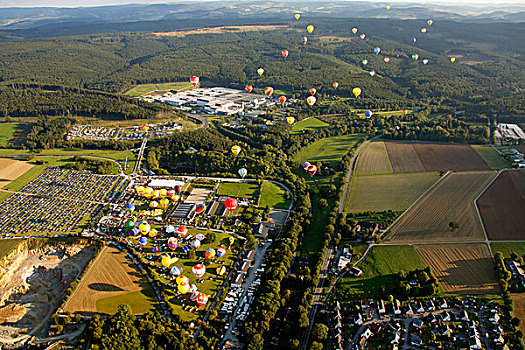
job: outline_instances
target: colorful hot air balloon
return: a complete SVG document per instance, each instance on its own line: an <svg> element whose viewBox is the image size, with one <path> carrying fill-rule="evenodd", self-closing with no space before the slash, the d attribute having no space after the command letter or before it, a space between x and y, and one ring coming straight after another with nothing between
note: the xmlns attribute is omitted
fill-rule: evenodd
<svg viewBox="0 0 525 350"><path fill-rule="evenodd" d="M249 93L251 93L253 90L253 86L249 85L246 85L245 90Z"/></svg>
<svg viewBox="0 0 525 350"><path fill-rule="evenodd" d="M286 96L282 95L284 96L280 96L279 98L279 102L282 104L280 105L284 105L284 103L285 103L287 99Z"/></svg>
<svg viewBox="0 0 525 350"><path fill-rule="evenodd" d="M257 71L257 72L261 77L264 73L264 69L263 68L259 68Z"/></svg>
<svg viewBox="0 0 525 350"><path fill-rule="evenodd" d="M367 59L363 59L362 62L363 65L367 65L368 61Z"/></svg>
<svg viewBox="0 0 525 350"><path fill-rule="evenodd" d="M274 90L272 87L266 87L264 90L265 95L269 97L273 94Z"/></svg>
<svg viewBox="0 0 525 350"><path fill-rule="evenodd" d="M181 249L182 253L187 253L191 250L191 246L189 245L184 245Z"/></svg>
<svg viewBox="0 0 525 350"><path fill-rule="evenodd" d="M300 14L296 13L294 17L295 17L296 20L299 20L301 16Z"/></svg>
<svg viewBox="0 0 525 350"><path fill-rule="evenodd" d="M200 264L197 264L193 266L192 271L194 275L198 278L199 278L203 277L206 271L206 267L204 265Z"/></svg>
<svg viewBox="0 0 525 350"><path fill-rule="evenodd" d="M199 293L199 296L197 298L197 303L199 307L202 306L204 306L208 301L209 297L206 295L202 293Z"/></svg>
<svg viewBox="0 0 525 350"><path fill-rule="evenodd" d="M175 227L172 225L168 225L165 230L167 234L168 233L169 234L175 232Z"/></svg>
<svg viewBox="0 0 525 350"><path fill-rule="evenodd" d="M456 60L456 58L455 57L451 57L450 60L450 61L454 63Z"/></svg>
<svg viewBox="0 0 525 350"><path fill-rule="evenodd" d="M414 54L410 57L412 57L412 60L417 61L419 57L419 55L418 54Z"/></svg>
<svg viewBox="0 0 525 350"><path fill-rule="evenodd" d="M361 93L362 92L360 88L359 87L355 87L352 91L355 97L357 98Z"/></svg>
<svg viewBox="0 0 525 350"><path fill-rule="evenodd" d="M177 290L178 288L178 291L182 294L186 294L190 289L190 288L189 284L185 283L183 284L179 284Z"/></svg>
<svg viewBox="0 0 525 350"><path fill-rule="evenodd" d="M247 175L247 169L243 168L240 168L238 171L239 175L243 178Z"/></svg>
<svg viewBox="0 0 525 350"><path fill-rule="evenodd" d="M198 204L196 208L196 212L197 214L201 214L205 212L206 208L207 207L203 204Z"/></svg>
<svg viewBox="0 0 525 350"><path fill-rule="evenodd" d="M196 239L192 241L192 246L196 249L198 249L201 245L201 241L197 239Z"/></svg>
<svg viewBox="0 0 525 350"><path fill-rule="evenodd" d="M385 63L387 63L391 60L390 59L389 57L385 57L384 60Z"/></svg>
<svg viewBox="0 0 525 350"><path fill-rule="evenodd" d="M317 171L317 167L315 165L311 164L306 170L307 171L309 175L314 176Z"/></svg>
<svg viewBox="0 0 525 350"><path fill-rule="evenodd" d="M237 208L238 204L238 202L236 198L228 198L224 203L225 206L228 211L233 212Z"/></svg>
<svg viewBox="0 0 525 350"><path fill-rule="evenodd" d="M425 28L421 28L421 32L424 33L428 32L427 31L427 29Z"/></svg>
<svg viewBox="0 0 525 350"><path fill-rule="evenodd" d="M142 221L139 225L138 227L142 234L147 234L150 230L151 228L147 221Z"/></svg>
<svg viewBox="0 0 525 350"><path fill-rule="evenodd" d="M372 71L369 72L370 75L373 76L377 73L376 72L372 70Z"/></svg>
<svg viewBox="0 0 525 350"><path fill-rule="evenodd" d="M168 246L171 250L175 250L178 246L178 242L177 238L173 237L170 237L168 240Z"/></svg>
<svg viewBox="0 0 525 350"><path fill-rule="evenodd" d="M295 120L295 118L290 116L286 118L287 123L291 125L294 124Z"/></svg>
<svg viewBox="0 0 525 350"><path fill-rule="evenodd" d="M172 200L176 194L175 190L173 189L171 189L167 191L167 197L171 198Z"/></svg>
<svg viewBox="0 0 525 350"><path fill-rule="evenodd" d="M307 45L306 44L308 40L308 39L305 35L304 37L303 35L302 40L303 45Z"/></svg>
<svg viewBox="0 0 525 350"><path fill-rule="evenodd" d="M167 195L168 191L165 189L160 189L159 192L160 198L164 198L168 196Z"/></svg>
<svg viewBox="0 0 525 350"><path fill-rule="evenodd" d="M156 201L153 201L148 205L152 208L157 208L159 205L160 204Z"/></svg>
<svg viewBox="0 0 525 350"><path fill-rule="evenodd" d="M199 84L200 78L197 76L192 76L190 79L190 81L193 85L195 87Z"/></svg>
<svg viewBox="0 0 525 350"><path fill-rule="evenodd" d="M414 37L413 39L412 37L412 43L414 43L414 45L417 41L418 40Z"/></svg>
<svg viewBox="0 0 525 350"><path fill-rule="evenodd" d="M373 114L373 112L369 110L366 110L365 112L365 116L368 118L370 118Z"/></svg>
<svg viewBox="0 0 525 350"><path fill-rule="evenodd" d="M188 231L187 227L183 226L181 226L177 228L177 234L181 237L185 237L187 235Z"/></svg>
<svg viewBox="0 0 525 350"><path fill-rule="evenodd" d="M224 266L219 266L218 268L217 266L216 273L220 276L222 276L226 271L226 267Z"/></svg>
<svg viewBox="0 0 525 350"><path fill-rule="evenodd" d="M127 204L126 208L131 214L135 209L135 205L131 203L129 204Z"/></svg>
<svg viewBox="0 0 525 350"><path fill-rule="evenodd" d="M316 100L317 99L313 96L309 96L307 99L307 103L311 106L315 104Z"/></svg>
<svg viewBox="0 0 525 350"><path fill-rule="evenodd" d="M236 157L241 151L241 147L237 145L233 145L235 146L232 146L231 151Z"/></svg>
<svg viewBox="0 0 525 350"><path fill-rule="evenodd" d="M364 40L366 36L363 32L361 35L360 33L360 38Z"/></svg>
<svg viewBox="0 0 525 350"><path fill-rule="evenodd" d="M309 91L312 96L316 94L317 90L315 88L311 88Z"/></svg>
<svg viewBox="0 0 525 350"><path fill-rule="evenodd" d="M200 241L204 240L205 238L206 237L202 234L200 233L196 235L196 239Z"/></svg>
<svg viewBox="0 0 525 350"><path fill-rule="evenodd" d="M282 56L286 59L289 54L289 51L287 50L282 50Z"/></svg>
<svg viewBox="0 0 525 350"><path fill-rule="evenodd" d="M427 22L430 27L433 23L433 20L431 19L427 21Z"/></svg>
<svg viewBox="0 0 525 350"><path fill-rule="evenodd" d="M352 27L352 33L355 34L358 32L358 28L354 27L353 29Z"/></svg>
<svg viewBox="0 0 525 350"><path fill-rule="evenodd" d="M205 258L208 259L212 259L215 255L216 253L214 249L212 248L208 248L205 253Z"/></svg>
<svg viewBox="0 0 525 350"><path fill-rule="evenodd" d="M189 282L189 281L188 277L187 277L183 275L179 275L176 279L176 283L180 285L181 284L188 284Z"/></svg>
<svg viewBox="0 0 525 350"><path fill-rule="evenodd" d="M152 252L154 253L158 253L163 250L162 249L162 248L158 246L156 246L152 248Z"/></svg>
<svg viewBox="0 0 525 350"><path fill-rule="evenodd" d="M192 291L192 295L190 297L190 301L196 301L200 293L197 291Z"/></svg>
<svg viewBox="0 0 525 350"><path fill-rule="evenodd" d="M131 220L128 220L125 225L126 232L127 231L128 231L134 228L135 224L135 222Z"/></svg>
<svg viewBox="0 0 525 350"><path fill-rule="evenodd" d="M180 194L182 190L182 187L180 185L176 185L175 188L175 190L176 194Z"/></svg>
<svg viewBox="0 0 525 350"><path fill-rule="evenodd" d="M314 26L312 25L308 25L306 29L307 29L307 31L311 34L314 30Z"/></svg>
<svg viewBox="0 0 525 350"><path fill-rule="evenodd" d="M422 61L424 65L428 64L429 60L427 59L425 59Z"/></svg>
<svg viewBox="0 0 525 350"><path fill-rule="evenodd" d="M378 47L376 47L375 49L374 47L374 52L375 54L379 54L381 51L382 50Z"/></svg>
<svg viewBox="0 0 525 350"><path fill-rule="evenodd" d="M133 236L138 236L141 232L139 228L137 227L135 227L128 233Z"/></svg>
<svg viewBox="0 0 525 350"><path fill-rule="evenodd" d="M171 265L171 257L166 255L162 257L161 262L162 265L167 268Z"/></svg>
<svg viewBox="0 0 525 350"><path fill-rule="evenodd" d="M176 276L180 276L183 272L183 271L182 267L178 266L174 266L172 269L171 267L170 274Z"/></svg>
<svg viewBox="0 0 525 350"><path fill-rule="evenodd" d="M220 258L225 255L226 251L227 250L223 247L219 247L216 252L217 257Z"/></svg>
<svg viewBox="0 0 525 350"><path fill-rule="evenodd" d="M158 233L158 231L154 228L153 228L149 231L148 235L150 238L154 238Z"/></svg>
<svg viewBox="0 0 525 350"><path fill-rule="evenodd" d="M145 246L147 243L147 238L143 236L139 238L139 244L143 246Z"/></svg>
<svg viewBox="0 0 525 350"><path fill-rule="evenodd" d="M331 85L333 85L334 89L337 89L339 85L339 83L337 82L335 82Z"/></svg>
<svg viewBox="0 0 525 350"><path fill-rule="evenodd" d="M235 240L236 239L232 236L231 235L228 239L231 247L232 244L233 246L233 244Z"/></svg>
<svg viewBox="0 0 525 350"><path fill-rule="evenodd" d="M302 167L304 170L308 169L306 168L312 164L308 162L304 162L302 165Z"/></svg>
<svg viewBox="0 0 525 350"><path fill-rule="evenodd" d="M404 109L403 111L403 115L406 116L408 114L408 110Z"/></svg>

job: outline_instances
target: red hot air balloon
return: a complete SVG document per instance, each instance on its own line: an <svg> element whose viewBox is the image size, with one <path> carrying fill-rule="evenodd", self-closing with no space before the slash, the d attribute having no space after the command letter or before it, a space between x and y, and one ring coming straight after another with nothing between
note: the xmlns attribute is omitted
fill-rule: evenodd
<svg viewBox="0 0 525 350"><path fill-rule="evenodd" d="M312 96L316 94L317 90L314 88L312 88L309 90Z"/></svg>
<svg viewBox="0 0 525 350"><path fill-rule="evenodd" d="M279 102L283 105L286 101L287 100L286 96L280 96L279 98Z"/></svg>
<svg viewBox="0 0 525 350"><path fill-rule="evenodd" d="M251 93L253 90L253 86L249 85L246 85L245 90L249 93Z"/></svg>
<svg viewBox="0 0 525 350"><path fill-rule="evenodd" d="M192 86L196 87L197 83L198 85L200 80L198 76L193 76L190 78L190 82L194 85Z"/></svg>
<svg viewBox="0 0 525 350"><path fill-rule="evenodd" d="M311 164L311 165L307 167L306 171L312 176L314 176L317 171L317 167L315 165Z"/></svg>
<svg viewBox="0 0 525 350"><path fill-rule="evenodd" d="M224 204L227 210L228 210L231 212L235 211L238 205L238 203L237 199L233 198L228 198L225 202Z"/></svg>
<svg viewBox="0 0 525 350"><path fill-rule="evenodd" d="M289 54L288 50L282 50L282 56L286 59Z"/></svg>

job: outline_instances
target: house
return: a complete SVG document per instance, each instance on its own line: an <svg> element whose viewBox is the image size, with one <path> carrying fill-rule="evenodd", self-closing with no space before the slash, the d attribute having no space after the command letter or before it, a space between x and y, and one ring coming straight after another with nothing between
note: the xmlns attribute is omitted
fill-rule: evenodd
<svg viewBox="0 0 525 350"><path fill-rule="evenodd" d="M350 257L345 256L341 255L338 260L338 266L337 264L338 270L341 270L345 268L351 261L351 254Z"/></svg>
<svg viewBox="0 0 525 350"><path fill-rule="evenodd" d="M400 304L399 300L395 299L394 300L392 304L393 310L395 315L400 315L401 313Z"/></svg>
<svg viewBox="0 0 525 350"><path fill-rule="evenodd" d="M410 304L411 303L407 303L406 307L405 308L405 314L408 315L413 315L414 313L414 312Z"/></svg>
<svg viewBox="0 0 525 350"><path fill-rule="evenodd" d="M448 308L448 304L446 300L444 299L443 298L439 304L440 308L444 309Z"/></svg>
<svg viewBox="0 0 525 350"><path fill-rule="evenodd" d="M419 319L414 319L413 323L412 323L417 329L421 329L423 325L423 321Z"/></svg>
<svg viewBox="0 0 525 350"><path fill-rule="evenodd" d="M264 222L260 222L256 227L254 233L255 238L263 240L265 240L269 237L267 236L271 236L275 235L276 227L275 223Z"/></svg>
<svg viewBox="0 0 525 350"><path fill-rule="evenodd" d="M359 313L356 317L355 322L354 320L354 324L359 325L363 324L363 319L361 314Z"/></svg>
<svg viewBox="0 0 525 350"><path fill-rule="evenodd" d="M378 311L380 314L384 314L386 313L385 304L383 300L381 299L378 303Z"/></svg>
<svg viewBox="0 0 525 350"><path fill-rule="evenodd" d="M426 309L429 311L435 311L436 307L435 309L435 305L433 301L434 300L429 300L426 304Z"/></svg>
<svg viewBox="0 0 525 350"><path fill-rule="evenodd" d="M420 337L412 335L412 337L410 343L413 346L420 347L422 344L422 339Z"/></svg>
<svg viewBox="0 0 525 350"><path fill-rule="evenodd" d="M495 312L491 312L489 317L489 321L493 323L498 323L500 319L500 317L497 311Z"/></svg>
<svg viewBox="0 0 525 350"><path fill-rule="evenodd" d="M441 315L443 322L451 322L451 316L449 312L445 312L441 314Z"/></svg>
<svg viewBox="0 0 525 350"><path fill-rule="evenodd" d="M398 345L399 343L400 338L400 334L399 332L395 332L394 336L390 343L391 344L393 344Z"/></svg>
<svg viewBox="0 0 525 350"><path fill-rule="evenodd" d="M355 267L353 267L349 269L349 273L354 276L357 277L361 276L363 272L359 269Z"/></svg>
<svg viewBox="0 0 525 350"><path fill-rule="evenodd" d="M417 313L424 313L426 311L423 305L424 304L420 302L419 304L418 302L417 309Z"/></svg>

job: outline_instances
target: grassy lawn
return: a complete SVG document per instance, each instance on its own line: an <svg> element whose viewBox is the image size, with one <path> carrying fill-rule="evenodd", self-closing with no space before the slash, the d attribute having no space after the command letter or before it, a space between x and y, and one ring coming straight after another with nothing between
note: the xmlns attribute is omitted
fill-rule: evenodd
<svg viewBox="0 0 525 350"><path fill-rule="evenodd" d="M395 274L403 271L407 272L419 268L425 268L426 266L412 246L375 246L358 266L363 272L361 276L356 278L347 274L340 280L336 287L336 292L334 296L337 300L342 301L350 300L365 297L385 297L382 287L384 287L388 290L396 285Z"/></svg>
<svg viewBox="0 0 525 350"><path fill-rule="evenodd" d="M133 314L138 315L147 313L149 311L153 311L158 303L151 286L146 290L132 292L96 300L96 306L97 312L112 315L116 313L117 309L120 304L127 304L131 307Z"/></svg>
<svg viewBox="0 0 525 350"><path fill-rule="evenodd" d="M240 183L222 182L219 187L217 194L222 196L239 197L248 198L252 198L256 199L259 191L259 185L253 182L247 183Z"/></svg>
<svg viewBox="0 0 525 350"><path fill-rule="evenodd" d="M299 162L303 162L307 161L315 164L317 162L330 163L333 167L349 151L351 147L359 141L365 134L352 134L350 135L345 135L334 137L325 138L317 141L307 147L297 154L294 159Z"/></svg>
<svg viewBox="0 0 525 350"><path fill-rule="evenodd" d="M299 121L293 125L291 134L298 134L303 132L303 130L314 130L321 129L328 126L329 124L324 122L317 118L313 117Z"/></svg>
<svg viewBox="0 0 525 350"><path fill-rule="evenodd" d="M109 158L118 161L124 170L124 174L131 174L133 171L137 158L137 154L131 151L121 151L123 152L119 152L104 154L100 155L100 157ZM126 156L128 160L127 168L125 170L124 168L125 162Z"/></svg>
<svg viewBox="0 0 525 350"><path fill-rule="evenodd" d="M509 258L512 253L516 253L519 256L525 256L525 242L493 242L492 244L491 242L491 247L492 251L494 254L499 251L499 252L503 253L504 257Z"/></svg>
<svg viewBox="0 0 525 350"><path fill-rule="evenodd" d="M512 164L508 161L503 158L500 154L491 147L483 145L471 145L471 146L489 166L493 169L497 169L512 168Z"/></svg>
<svg viewBox="0 0 525 350"><path fill-rule="evenodd" d="M264 207L268 206L272 208L281 209L288 209L292 199L286 199L287 191L281 186L274 183L268 181L264 181L262 185L261 195L259 201L259 206Z"/></svg>
<svg viewBox="0 0 525 350"><path fill-rule="evenodd" d="M14 123L4 122L0 124L0 146L1 146L5 147L10 140L12 139L15 132L16 126L17 128L18 123Z"/></svg>
<svg viewBox="0 0 525 350"><path fill-rule="evenodd" d="M193 85L189 82L173 82L171 83L145 84L138 85L131 89L125 92L124 95L133 97L137 97L145 94L149 92L158 90L162 91L171 90L179 90L191 87Z"/></svg>
<svg viewBox="0 0 525 350"><path fill-rule="evenodd" d="M6 240L0 240L0 258L2 258L7 255L14 249L15 249L22 240L18 239L8 239Z"/></svg>
<svg viewBox="0 0 525 350"><path fill-rule="evenodd" d="M382 211L391 210L398 211L407 209L413 202L433 184L439 179L439 172L426 172L424 173L414 173L383 175L355 176L351 179L350 189L345 200L345 210L352 212L377 211Z"/></svg>

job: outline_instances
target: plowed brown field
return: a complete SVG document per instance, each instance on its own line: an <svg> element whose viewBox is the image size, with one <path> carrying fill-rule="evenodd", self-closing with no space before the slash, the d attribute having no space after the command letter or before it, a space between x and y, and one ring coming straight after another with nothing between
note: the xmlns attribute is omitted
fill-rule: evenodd
<svg viewBox="0 0 525 350"><path fill-rule="evenodd" d="M498 177L479 199L477 203L487 232L488 237L492 240L525 240L525 172L517 170L509 170L501 173Z"/></svg>
<svg viewBox="0 0 525 350"><path fill-rule="evenodd" d="M477 170L490 170L490 168L482 158L468 145L443 144L406 142L384 142L394 171L394 173L407 172L432 171L439 171L454 170L458 171Z"/></svg>
<svg viewBox="0 0 525 350"><path fill-rule="evenodd" d="M453 173L449 174L396 222L391 229L384 243L397 243L404 242L408 243L419 242L441 242L479 240L484 240L484 236L474 204L474 200L495 176L496 172L469 172L465 173ZM453 221L460 224L459 230L451 231L448 224Z"/></svg>
<svg viewBox="0 0 525 350"><path fill-rule="evenodd" d="M29 164L29 163L11 159L4 158L0 158L0 188L6 185L11 181L23 174L27 171L32 168L33 165Z"/></svg>
<svg viewBox="0 0 525 350"><path fill-rule="evenodd" d="M356 175L373 174L391 174L393 171L388 154L385 147L385 143L381 141L376 141L368 144L358 158L356 168Z"/></svg>
<svg viewBox="0 0 525 350"><path fill-rule="evenodd" d="M456 244L454 245L423 245L415 246L416 250L422 259L431 269L446 293L469 294L474 294L497 293L499 289L497 282L493 264L488 248L485 244Z"/></svg>

